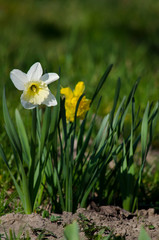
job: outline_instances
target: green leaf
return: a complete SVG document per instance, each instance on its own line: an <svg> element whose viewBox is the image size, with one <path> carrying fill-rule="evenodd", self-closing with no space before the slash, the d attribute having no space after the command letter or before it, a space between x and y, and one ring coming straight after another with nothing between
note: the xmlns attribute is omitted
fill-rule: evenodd
<svg viewBox="0 0 159 240"><path fill-rule="evenodd" d="M7 168L12 179L14 183L19 196L22 202L23 207L25 205L25 201L23 193L21 189L13 175L11 171L10 170L6 156L1 145L0 146L0 155L5 163L6 163Z"/></svg>
<svg viewBox="0 0 159 240"><path fill-rule="evenodd" d="M106 80L113 66L112 63L107 69L104 74L100 80L94 93L92 98L91 105L92 103L96 97L102 87Z"/></svg>
<svg viewBox="0 0 159 240"><path fill-rule="evenodd" d="M124 96L118 108L113 120L113 129L116 128L119 121L119 116L121 112L125 102L126 98L126 96Z"/></svg>
<svg viewBox="0 0 159 240"><path fill-rule="evenodd" d="M20 156L21 154L21 146L19 138L13 123L10 117L7 106L6 102L5 89L3 91L3 112L5 124L5 127L9 138L14 148L19 154Z"/></svg>
<svg viewBox="0 0 159 240"><path fill-rule="evenodd" d="M21 185L22 187L23 201L23 207L25 211L26 214L31 214L33 210L33 205L31 201L31 198L33 193L29 191L28 180L27 176L26 176L24 168L21 161L20 160L20 164L19 164L21 169L22 179ZM14 183L16 186L15 182ZM19 195L19 192L18 193Z"/></svg>
<svg viewBox="0 0 159 240"><path fill-rule="evenodd" d="M58 81L57 91L56 98L57 102L57 106L55 106L54 105L53 110L51 114L51 121L50 130L50 134L52 134L55 130L57 127L57 126L59 119L60 112L61 106L60 91L60 78Z"/></svg>
<svg viewBox="0 0 159 240"><path fill-rule="evenodd" d="M58 188L59 196L62 208L64 211L65 207L64 208L65 204L64 206L64 200L62 192L62 188L61 188L59 176L58 176L56 168L54 168L55 177L56 179Z"/></svg>
<svg viewBox="0 0 159 240"><path fill-rule="evenodd" d="M77 155L78 153L81 148L83 144L83 140L85 132L86 118L82 121L82 124L80 125L79 136L78 134L77 145Z"/></svg>
<svg viewBox="0 0 159 240"><path fill-rule="evenodd" d="M101 100L101 98L100 98L97 106L96 111L89 128L87 131L84 142L83 143L81 146L81 149L79 149L78 154L75 160L77 164L75 172L77 171L78 167L84 156L86 150L88 146L89 141L91 136L95 121L97 113ZM82 123L80 130L80 132L84 133L84 130L83 125ZM85 125L85 120L83 122ZM80 134L81 136L81 133Z"/></svg>
<svg viewBox="0 0 159 240"><path fill-rule="evenodd" d="M107 136L107 130L108 126L109 114L108 114L104 117L99 130L95 139L95 148L99 150L100 148L103 144Z"/></svg>
<svg viewBox="0 0 159 240"><path fill-rule="evenodd" d="M75 112L73 126L73 134L71 136L71 150L70 159L73 159L74 147L75 141L76 129L77 115L79 105L81 101L84 96L84 94L82 94L79 98L77 102Z"/></svg>
<svg viewBox="0 0 159 240"><path fill-rule="evenodd" d="M71 224L66 226L64 230L64 234L65 240L80 240L79 234L79 230L78 225L76 221L75 221Z"/></svg>
<svg viewBox="0 0 159 240"><path fill-rule="evenodd" d="M156 126L158 118L159 103L157 102L151 112L149 117L150 127L150 131L149 144L150 144L154 135L156 131Z"/></svg>
<svg viewBox="0 0 159 240"><path fill-rule="evenodd" d="M60 110L62 121L63 130L62 130L64 134L65 142L66 144L67 140L67 128L66 117L65 104L65 100L64 98L61 102L61 109Z"/></svg>
<svg viewBox="0 0 159 240"><path fill-rule="evenodd" d="M17 127L18 129L19 137L21 141L22 148L26 156L25 159L27 163L28 166L30 166L31 162L31 156L29 143L25 128L25 127L21 118L19 111L16 108L15 114Z"/></svg>
<svg viewBox="0 0 159 240"><path fill-rule="evenodd" d="M128 97L127 101L125 105L125 108L123 110L120 122L120 130L119 128L120 132L121 132L123 128L125 118L129 108L129 106L131 102L132 98L133 98L135 93L140 80L140 78L138 78L133 87Z"/></svg>
<svg viewBox="0 0 159 240"><path fill-rule="evenodd" d="M117 82L116 90L115 94L113 107L111 112L110 115L110 126L112 127L114 115L118 100L119 96L121 83L120 78L119 78Z"/></svg>
<svg viewBox="0 0 159 240"><path fill-rule="evenodd" d="M1 157L7 166L8 169L9 167L8 162L5 154L1 145L0 143L0 153Z"/></svg>
<svg viewBox="0 0 159 240"><path fill-rule="evenodd" d="M76 165L75 174L78 168L80 163L81 163L84 156L86 150L88 146L88 142L89 143L93 128L94 122L93 120L93 124L92 122L87 132L85 139L81 148L78 153L77 158L76 156L75 162L77 163Z"/></svg>
<svg viewBox="0 0 159 240"><path fill-rule="evenodd" d="M85 171L82 177L82 181L81 185L84 188L80 189L80 195L79 202L81 201L80 205L82 206L80 207L85 207L85 204L89 194L91 190L95 184L98 180L100 174L104 166L107 161L107 157L103 162L103 159L101 165L99 161L101 159L102 153L105 146L105 142L98 152L92 154L92 156L91 156L87 166L86 167Z"/></svg>
<svg viewBox="0 0 159 240"><path fill-rule="evenodd" d="M142 124L141 129L141 138L142 154L142 161L144 162L147 152L147 145L148 129L148 121L149 107L149 103L148 103L144 113Z"/></svg>
<svg viewBox="0 0 159 240"><path fill-rule="evenodd" d="M34 108L32 111L32 132L31 130L32 136L32 140L33 144L32 143L33 148L32 151L33 149L33 153L35 151L36 139L37 124L37 110L38 112L37 108ZM34 147L33 145L34 144Z"/></svg>
<svg viewBox="0 0 159 240"><path fill-rule="evenodd" d="M51 120L51 109L50 107L46 107L43 120L41 133L40 146L40 154L41 156L44 146L44 145L48 136L50 126Z"/></svg>
<svg viewBox="0 0 159 240"><path fill-rule="evenodd" d="M143 227L142 227L140 231L139 237L138 240L151 240L151 239Z"/></svg>

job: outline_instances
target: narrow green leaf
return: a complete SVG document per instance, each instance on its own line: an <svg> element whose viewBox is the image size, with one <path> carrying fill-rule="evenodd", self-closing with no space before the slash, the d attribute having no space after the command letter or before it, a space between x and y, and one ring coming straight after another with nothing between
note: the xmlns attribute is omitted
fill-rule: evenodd
<svg viewBox="0 0 159 240"><path fill-rule="evenodd" d="M50 107L46 107L43 119L42 126L41 134L40 145L40 154L41 156L44 146L44 145L48 136L49 131L50 127L51 119L51 109Z"/></svg>
<svg viewBox="0 0 159 240"><path fill-rule="evenodd" d="M121 112L125 102L126 98L126 96L124 96L118 108L113 120L113 129L116 128L117 125L119 121L119 116Z"/></svg>
<svg viewBox="0 0 159 240"><path fill-rule="evenodd" d="M77 155L78 153L81 148L83 144L83 140L85 132L85 131L86 117L82 122L82 123L80 127L79 132L77 143Z"/></svg>
<svg viewBox="0 0 159 240"><path fill-rule="evenodd" d="M114 115L118 100L119 96L121 83L120 78L119 78L117 82L116 90L114 98L114 102L112 110L110 114L110 125L112 129L112 127Z"/></svg>
<svg viewBox="0 0 159 240"><path fill-rule="evenodd" d="M39 145L40 147L41 132L41 128L42 118L43 114L42 109L41 109L37 107L36 109L35 107L36 111L36 124L35 133L35 137L37 137L37 142Z"/></svg>
<svg viewBox="0 0 159 240"><path fill-rule="evenodd" d="M57 91L56 98L57 102L57 106L55 106L54 105L53 110L51 114L51 120L50 131L50 135L53 134L53 133L57 127L57 126L59 119L60 112L61 106L61 101L62 101L60 97L60 78L58 81Z"/></svg>
<svg viewBox="0 0 159 240"><path fill-rule="evenodd" d="M154 134L155 136L157 122L158 120L158 113L157 115L158 111L158 104L156 109L156 105L152 111L153 112L149 118L150 127L149 132L148 149L150 147Z"/></svg>
<svg viewBox="0 0 159 240"><path fill-rule="evenodd" d="M140 231L139 237L138 240L151 240L151 239L143 227L142 227Z"/></svg>
<svg viewBox="0 0 159 240"><path fill-rule="evenodd" d="M100 80L94 93L92 98L91 105L98 94L100 90L105 82L113 66L114 65L110 65L107 69L104 74Z"/></svg>
<svg viewBox="0 0 159 240"><path fill-rule="evenodd" d="M26 156L25 159L27 163L28 166L30 166L31 162L31 156L29 143L25 128L25 127L21 118L19 111L16 109L15 113L16 121L17 126L19 135L21 142L23 150L24 151Z"/></svg>
<svg viewBox="0 0 159 240"><path fill-rule="evenodd" d="M140 80L140 78L138 78L133 87L128 97L126 102L125 107L123 110L120 122L120 126L119 130L120 132L122 131L125 119L127 113L132 99L133 98L135 93Z"/></svg>
<svg viewBox="0 0 159 240"><path fill-rule="evenodd" d="M84 96L84 94L82 94L79 98L76 105L75 113L74 117L74 121L72 125L73 127L73 131L72 136L70 133L70 137L68 133L68 138L71 138L70 145L70 152L69 161L73 161L74 149L75 142L76 132L77 114L79 106L79 105L81 101Z"/></svg>
<svg viewBox="0 0 159 240"><path fill-rule="evenodd" d="M59 196L61 204L63 210L65 210L65 207L64 200L62 192L62 188L58 174L56 168L54 168L55 173L54 171L56 179L58 188Z"/></svg>
<svg viewBox="0 0 159 240"><path fill-rule="evenodd" d="M60 111L62 120L63 131L65 140L65 144L67 141L67 130L66 117L65 104L65 100L64 98L61 102L61 107Z"/></svg>
<svg viewBox="0 0 159 240"><path fill-rule="evenodd" d="M96 137L94 141L95 143L95 148L99 150L100 148L103 144L107 136L107 131L109 116L109 114L107 114L103 119L99 130Z"/></svg>
<svg viewBox="0 0 159 240"><path fill-rule="evenodd" d="M148 129L148 119L149 107L149 103L148 103L144 113L142 124L141 129L141 138L142 154L142 161L144 161L147 153L147 145Z"/></svg>
<svg viewBox="0 0 159 240"><path fill-rule="evenodd" d="M104 166L107 161L107 157L103 162L102 156L103 150L105 146L105 142L104 144L99 151L93 154L92 154L83 174L82 179L81 186L83 186L83 189L80 189L79 203L81 200L81 207L84 207L85 204L89 194L91 190L97 181L98 181L99 175L101 172ZM102 160L102 164L100 164L99 160Z"/></svg>
<svg viewBox="0 0 159 240"><path fill-rule="evenodd" d="M79 150L75 160L76 164L76 167L74 172L76 173L79 166L82 161L83 158L86 150L88 146L89 141L91 136L94 125L94 124L96 117L97 113L101 100L101 99L100 97L96 110L96 112L91 123L90 124L89 130L88 128L85 138L85 139L80 150Z"/></svg>
<svg viewBox="0 0 159 240"><path fill-rule="evenodd" d="M138 180L137 184L140 185L142 176L142 174L144 167L146 159L147 152L148 148L147 150L148 144L147 146L148 136L148 121L149 107L149 103L148 103L143 116L141 130L141 144L142 158L142 162L141 167L139 173Z"/></svg>
<svg viewBox="0 0 159 240"><path fill-rule="evenodd" d="M25 206L25 202L23 193L21 189L13 175L11 171L10 170L6 156L1 145L0 146L0 155L5 163L6 165L10 175L13 181L19 196L22 202L22 205Z"/></svg>
<svg viewBox="0 0 159 240"><path fill-rule="evenodd" d="M32 111L32 133L31 131L32 135L32 140L34 144L34 148L35 148L36 142L36 135L37 121L37 108L34 108Z"/></svg>
<svg viewBox="0 0 159 240"><path fill-rule="evenodd" d="M159 108L159 102L157 102L154 107L150 114L149 118L149 122L155 118L157 119L156 116L157 118L156 114L157 115Z"/></svg>
<svg viewBox="0 0 159 240"><path fill-rule="evenodd" d="M26 175L25 172L24 168L21 161L20 160L20 164L19 164L21 169L22 181L22 188L24 203L23 201L23 206L26 214L31 214L33 210L33 206L34 206L31 200L32 199L32 195L33 193L29 191L28 180Z"/></svg>
<svg viewBox="0 0 159 240"><path fill-rule="evenodd" d="M89 141L92 133L93 128L93 124L92 123L86 135L86 137L81 149L80 149L76 158L75 161L77 163L76 165L75 174L77 170L79 165L83 158L86 150L88 146Z"/></svg>
<svg viewBox="0 0 159 240"><path fill-rule="evenodd" d="M5 124L6 129L11 142L13 146L17 151L21 156L21 146L19 138L13 123L10 117L7 106L6 102L5 89L3 91L3 112Z"/></svg>
<svg viewBox="0 0 159 240"><path fill-rule="evenodd" d="M5 154L1 145L0 143L0 153L1 157L7 166L8 169L9 167L8 162Z"/></svg>
<svg viewBox="0 0 159 240"><path fill-rule="evenodd" d="M80 240L79 234L79 230L78 225L76 221L75 221L71 224L66 226L64 230L64 234L65 240Z"/></svg>
<svg viewBox="0 0 159 240"><path fill-rule="evenodd" d="M129 158L133 157L133 141L134 135L133 137L134 130L133 132L134 128L135 114L135 101L133 97L132 102L132 113L131 128L130 143L130 145Z"/></svg>

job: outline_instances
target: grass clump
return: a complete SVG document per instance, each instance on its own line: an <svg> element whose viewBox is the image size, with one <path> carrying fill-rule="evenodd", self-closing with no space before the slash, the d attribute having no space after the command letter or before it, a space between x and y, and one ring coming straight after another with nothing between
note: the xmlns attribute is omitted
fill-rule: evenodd
<svg viewBox="0 0 159 240"><path fill-rule="evenodd" d="M15 176L9 164L10 161L1 144L0 153L2 158L7 167L15 186L21 201L25 213L30 214L43 202L43 196L49 197L52 207L52 211L59 212L66 211L75 212L79 204L86 208L90 195L94 198L96 194L99 205L103 201L107 204L112 204L115 192L120 194L115 198L121 200L120 205L126 210L134 212L138 204L138 194L140 188L148 151L151 144L155 129L158 110L158 102L151 104L148 102L143 114L141 113L135 102L135 95L140 79L136 81L127 97L125 96L119 101L121 82L119 78L117 82L113 105L110 113L106 114L100 124L99 129L95 129L98 111L101 100L98 96L106 81L112 68L111 64L106 70L96 87L90 101L84 95L84 84L80 82L73 91L69 88L63 88L66 96L64 99L60 94L60 79L58 82L56 98L58 104L51 109L51 107L37 107L34 102L34 98L35 92L30 100L34 103L32 113L32 125L28 134L20 113L16 108L15 112L16 126L14 124L8 110L5 92L3 94L3 112L6 131L13 150L12 155L15 162L17 176ZM131 117L131 127L125 135L125 121L128 111L130 111ZM135 153L141 142L141 161L136 162ZM36 63L28 70L31 71L37 66L34 72L40 68L40 64ZM97 107L94 115L89 109L93 104ZM33 107L30 102L26 103L21 102L25 106ZM110 168L110 163L114 163L114 167ZM18 72L18 70L13 70L11 74ZM37 99L40 100L40 91ZM52 76L50 72L47 76Z"/></svg>

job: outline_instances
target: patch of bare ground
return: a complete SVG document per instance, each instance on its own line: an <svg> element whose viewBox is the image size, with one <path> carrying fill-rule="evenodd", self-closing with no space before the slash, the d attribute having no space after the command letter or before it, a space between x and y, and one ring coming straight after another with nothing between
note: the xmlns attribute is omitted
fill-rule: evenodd
<svg viewBox="0 0 159 240"><path fill-rule="evenodd" d="M34 240L41 234L46 239L63 239L63 231L65 226L70 223L74 220L78 220L80 231L80 237L84 240L89 239L93 239L94 234L98 234L98 230L104 229L103 236L108 236L112 230L115 236L120 236L127 240L134 240L138 239L139 233L142 226L144 226L150 237L154 240L159 240L159 215L155 213L154 209L140 210L134 214L128 212L124 210L119 207L111 206L100 206L102 207L91 208L87 209L79 208L75 214L64 212L61 214L51 214L52 218L48 218L44 218L38 214L32 213L34 214L27 215L10 213L6 215L0 217L0 232L1 236L5 236L4 231L9 232L9 229L13 229L16 235L21 231L22 235L26 237L29 233L30 238ZM89 237L87 233L88 231L93 225L93 230L91 233L92 237ZM54 218L54 222L50 220ZM87 232L85 228L87 224Z"/></svg>

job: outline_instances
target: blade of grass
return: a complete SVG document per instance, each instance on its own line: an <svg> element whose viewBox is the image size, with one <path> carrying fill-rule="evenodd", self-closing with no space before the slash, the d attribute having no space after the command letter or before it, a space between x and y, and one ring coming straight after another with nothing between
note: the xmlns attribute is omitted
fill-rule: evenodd
<svg viewBox="0 0 159 240"><path fill-rule="evenodd" d="M80 239L79 234L79 230L78 225L76 221L75 221L71 224L66 226L64 230L64 232L65 240L78 240Z"/></svg>
<svg viewBox="0 0 159 240"><path fill-rule="evenodd" d="M92 99L91 104L92 104L94 100L103 86L103 85L105 82L113 66L112 63L107 69L104 74L100 80L94 93Z"/></svg>
<svg viewBox="0 0 159 240"><path fill-rule="evenodd" d="M114 115L118 100L119 96L121 83L120 78L119 78L117 82L116 90L115 94L113 107L111 112L110 115L110 125L112 129Z"/></svg>
<svg viewBox="0 0 159 240"><path fill-rule="evenodd" d="M40 147L40 154L41 156L44 146L44 145L48 136L49 132L50 125L51 121L51 108L47 107L45 110L43 121L42 126L41 132Z"/></svg>
<svg viewBox="0 0 159 240"><path fill-rule="evenodd" d="M24 202L25 202L24 198L23 193L15 178L10 170L6 156L1 145L0 146L0 153L1 157L5 163L9 172L10 175L14 183L19 196L22 202L22 203L24 207Z"/></svg>
<svg viewBox="0 0 159 240"><path fill-rule="evenodd" d="M9 137L13 146L17 151L20 155L21 153L21 146L19 138L15 128L9 114L6 102L5 89L3 91L3 112L5 124L6 129Z"/></svg>
<svg viewBox="0 0 159 240"><path fill-rule="evenodd" d="M31 161L31 159L30 148L28 139L24 125L19 112L16 108L15 114L17 127L18 129L19 139L20 137L22 147L24 152L25 152L26 157L25 158L27 162L26 162L29 167L31 164L32 159Z"/></svg>

